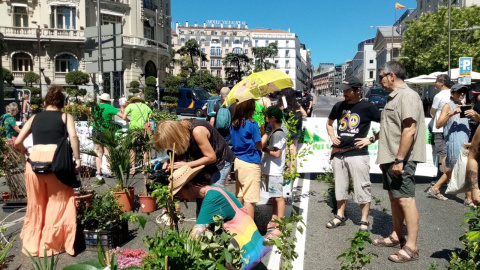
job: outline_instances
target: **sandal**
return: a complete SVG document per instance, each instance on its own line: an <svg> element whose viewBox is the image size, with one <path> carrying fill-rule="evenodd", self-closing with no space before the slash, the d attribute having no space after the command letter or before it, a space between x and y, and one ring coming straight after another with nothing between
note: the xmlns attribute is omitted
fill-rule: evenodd
<svg viewBox="0 0 480 270"><path fill-rule="evenodd" d="M436 191L436 193L431 186L427 191L428 195L429 195L440 200L446 201L447 200L449 199L447 198L440 193L440 191Z"/></svg>
<svg viewBox="0 0 480 270"><path fill-rule="evenodd" d="M266 236L266 239L271 240L275 238L278 238L281 234L282 236L282 232L280 230L276 229L272 231Z"/></svg>
<svg viewBox="0 0 480 270"><path fill-rule="evenodd" d="M367 226L367 229L363 229L360 227L359 231L367 231L368 233L369 229L368 230L369 226L369 222L361 221L359 223L360 226L364 225L362 226Z"/></svg>
<svg viewBox="0 0 480 270"><path fill-rule="evenodd" d="M419 259L419 255L418 250L416 251L414 251L407 246L404 246L402 249L395 253L389 256L388 259L393 262L398 263L403 263L411 261L415 261ZM400 253L403 250L407 255ZM397 256L396 260L393 256L395 255Z"/></svg>
<svg viewBox="0 0 480 270"><path fill-rule="evenodd" d="M326 225L326 228L331 229L336 228L340 226L345 226L347 218L345 217L341 217L337 215L334 215L334 219L330 220ZM336 219L340 220L340 222L336 223L333 221Z"/></svg>
<svg viewBox="0 0 480 270"><path fill-rule="evenodd" d="M464 200L464 206L471 207L471 206L475 206L472 200Z"/></svg>
<svg viewBox="0 0 480 270"><path fill-rule="evenodd" d="M404 247L406 243L406 239L404 238L402 238L399 240L394 239L392 235L390 235L386 238L385 238L375 239L373 242L374 245L380 247L398 247L402 248ZM388 238L391 242L390 243L384 242L386 241L384 240Z"/></svg>

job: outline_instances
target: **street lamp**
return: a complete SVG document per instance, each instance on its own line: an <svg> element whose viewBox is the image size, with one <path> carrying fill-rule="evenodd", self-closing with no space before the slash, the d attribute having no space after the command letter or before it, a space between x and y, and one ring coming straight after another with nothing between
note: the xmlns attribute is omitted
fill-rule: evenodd
<svg viewBox="0 0 480 270"><path fill-rule="evenodd" d="M2 115L6 113L4 110L5 110L4 101L4 85L3 81L4 81L3 77L2 58L4 46L4 36L1 32L0 35L0 115Z"/></svg>
<svg viewBox="0 0 480 270"><path fill-rule="evenodd" d="M38 52L39 70L39 77L40 75L39 84L40 92L42 92L42 81L41 83L42 77L41 59L41 43L40 39L41 33L41 26L36 21L32 21L33 24L37 25L36 36L37 36L38 46Z"/></svg>

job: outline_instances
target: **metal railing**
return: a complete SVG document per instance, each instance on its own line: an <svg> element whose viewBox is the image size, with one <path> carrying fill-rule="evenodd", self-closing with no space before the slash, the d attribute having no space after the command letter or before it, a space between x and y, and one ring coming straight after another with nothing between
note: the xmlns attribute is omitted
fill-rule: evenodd
<svg viewBox="0 0 480 270"><path fill-rule="evenodd" d="M52 29L48 28L41 30L41 38L46 37L70 38L84 38L84 30L62 29ZM0 31L7 37L30 38L37 38L36 34L37 28L12 27L0 26Z"/></svg>

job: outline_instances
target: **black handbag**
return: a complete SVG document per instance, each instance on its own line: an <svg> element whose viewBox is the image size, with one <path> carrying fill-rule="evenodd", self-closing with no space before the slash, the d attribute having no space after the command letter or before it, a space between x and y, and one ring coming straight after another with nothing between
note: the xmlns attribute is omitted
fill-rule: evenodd
<svg viewBox="0 0 480 270"><path fill-rule="evenodd" d="M67 127L68 115L66 115L65 128L65 134L61 141L58 143L52 162L52 171L60 181L64 184L73 188L77 188L81 186L81 182L77 180L75 173L75 164L73 160L73 152L70 143L68 139Z"/></svg>

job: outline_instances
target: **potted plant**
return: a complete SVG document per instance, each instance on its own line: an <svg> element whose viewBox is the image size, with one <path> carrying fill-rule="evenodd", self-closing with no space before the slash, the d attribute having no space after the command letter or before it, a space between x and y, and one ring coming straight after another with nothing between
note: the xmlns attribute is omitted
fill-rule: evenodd
<svg viewBox="0 0 480 270"><path fill-rule="evenodd" d="M20 200L26 198L26 190L24 176L24 166L25 162L22 162L22 156L14 149L12 145L8 143L5 137L0 137L0 160L3 162L0 162L0 176L5 177L9 190L8 194L2 194L2 197L5 196L4 200L8 195L8 199L15 200ZM25 208L25 205L21 206Z"/></svg>
<svg viewBox="0 0 480 270"><path fill-rule="evenodd" d="M83 233L87 249L94 249L98 241L101 241L102 245L108 248L113 248L122 244L125 242L128 231L128 223L122 219L123 212L120 206L114 191L111 191L103 194L96 194L93 199L91 206L80 205L78 208L81 218L80 222L83 227Z"/></svg>
<svg viewBox="0 0 480 270"><path fill-rule="evenodd" d="M75 201L77 208L80 203L84 203L87 207L91 205L93 197L94 192L91 185L90 181L91 175L91 168L90 168L86 166L82 166L79 173L81 181L81 186L77 189L76 189L74 193L75 197Z"/></svg>
<svg viewBox="0 0 480 270"><path fill-rule="evenodd" d="M317 181L326 183L328 185L328 189L324 190L323 194L326 199L327 205L331 207L334 212L337 208L337 204L335 194L335 185L333 173L327 171L326 173L318 175L317 177Z"/></svg>

